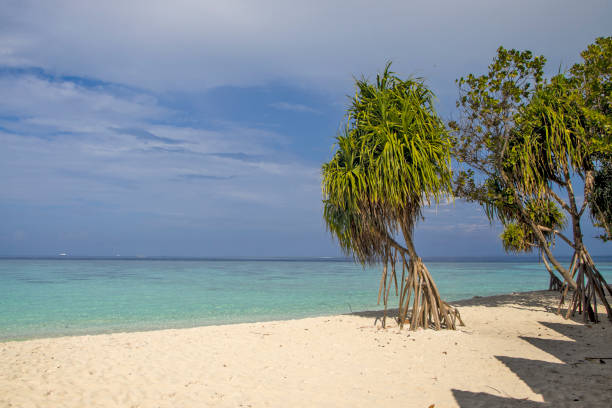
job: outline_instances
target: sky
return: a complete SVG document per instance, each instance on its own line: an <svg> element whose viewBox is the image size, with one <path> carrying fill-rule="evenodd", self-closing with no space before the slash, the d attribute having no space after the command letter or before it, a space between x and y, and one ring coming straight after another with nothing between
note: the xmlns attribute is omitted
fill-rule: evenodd
<svg viewBox="0 0 612 408"><path fill-rule="evenodd" d="M500 45L546 55L548 74L569 68L596 37L611 35L612 5L609 1L375 1L171 1L0 0L0 256L88 255L232 257L309 256L341 256L322 219L320 165L331 158L335 136L342 125L355 77L374 78L389 60L398 75L422 77L437 96L437 109L445 120L455 118L456 79L469 73L484 73ZM479 206L458 201L426 209L415 234L417 248L423 256L502 256L499 225L490 225ZM593 254L610 254L610 248L591 237L597 232L586 226L586 242ZM557 253L570 253L559 243Z"/></svg>

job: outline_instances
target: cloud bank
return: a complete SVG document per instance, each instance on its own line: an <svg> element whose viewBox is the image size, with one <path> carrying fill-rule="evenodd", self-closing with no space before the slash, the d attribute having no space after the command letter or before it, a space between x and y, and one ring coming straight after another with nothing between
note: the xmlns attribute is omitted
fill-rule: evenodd
<svg viewBox="0 0 612 408"><path fill-rule="evenodd" d="M609 34L610 2L536 1L519 0L512 3L482 0L460 2L435 0L427 2L382 0L374 6L365 0L290 2L278 0L251 1L149 0L95 2L74 0L47 2L21 0L4 2L1 20L0 65L44 67L55 72L89 77L156 90L201 90L224 85L252 85L282 80L319 88L346 89L352 75L372 74L391 58L401 72L440 78L459 68L463 72L488 59L500 44L510 47L527 48L546 53L556 67L574 56L597 36Z"/></svg>

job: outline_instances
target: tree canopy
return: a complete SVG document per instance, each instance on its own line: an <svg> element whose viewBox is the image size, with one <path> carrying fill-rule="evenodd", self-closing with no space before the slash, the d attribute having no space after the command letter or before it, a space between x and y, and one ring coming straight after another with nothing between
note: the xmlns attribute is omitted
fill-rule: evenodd
<svg viewBox="0 0 612 408"><path fill-rule="evenodd" d="M388 63L382 75L378 75L374 85L363 79L356 81L357 92L348 111L348 124L344 132L337 137L337 151L329 162L323 165L324 218L332 234L337 237L343 249L363 262L374 262L383 258L389 245L394 246L394 237L403 226L409 232L421 213L421 207L451 194L450 139L443 123L436 113L433 104L433 94L424 85L422 81L413 79L402 80L392 73Z"/></svg>

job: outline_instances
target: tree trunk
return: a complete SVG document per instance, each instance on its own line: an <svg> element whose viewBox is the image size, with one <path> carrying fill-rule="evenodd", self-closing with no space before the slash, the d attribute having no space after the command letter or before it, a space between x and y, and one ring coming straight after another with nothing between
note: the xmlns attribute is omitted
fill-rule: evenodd
<svg viewBox="0 0 612 408"><path fill-rule="evenodd" d="M560 291L559 292L563 290L563 282L555 275L547 261L545 256L542 252L541 257L550 276L549 285L548 291L553 291Z"/></svg>

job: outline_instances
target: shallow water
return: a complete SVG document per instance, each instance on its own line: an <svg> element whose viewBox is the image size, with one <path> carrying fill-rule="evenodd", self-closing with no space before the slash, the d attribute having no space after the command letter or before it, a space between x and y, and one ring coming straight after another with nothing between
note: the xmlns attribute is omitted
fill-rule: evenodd
<svg viewBox="0 0 612 408"><path fill-rule="evenodd" d="M152 260L1 259L0 264L0 340L155 329L295 318L343 313L381 308L376 305L380 268L363 268L353 262L330 260L271 261ZM454 300L512 292L545 289L548 284L548 276L542 264L522 262L426 262L445 300ZM608 281L612 281L612 262L601 262L597 265ZM395 305L397 299L391 298L391 306Z"/></svg>

